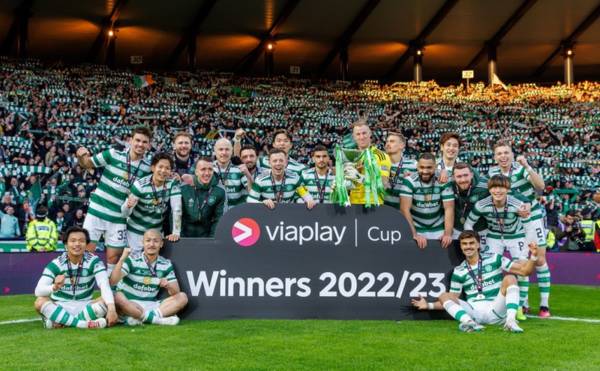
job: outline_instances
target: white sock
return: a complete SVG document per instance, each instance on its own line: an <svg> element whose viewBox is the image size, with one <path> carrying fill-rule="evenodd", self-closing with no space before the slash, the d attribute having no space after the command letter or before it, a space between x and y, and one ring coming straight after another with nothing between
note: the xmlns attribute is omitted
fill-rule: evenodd
<svg viewBox="0 0 600 371"><path fill-rule="evenodd" d="M460 305L451 300L447 300L449 301L444 302L443 306L446 311L455 319L461 322L461 323L465 323L473 320Z"/></svg>
<svg viewBox="0 0 600 371"><path fill-rule="evenodd" d="M518 285L511 285L507 288L506 299L506 303L507 321L513 321L516 319L516 315L519 303L519 294L520 290Z"/></svg>

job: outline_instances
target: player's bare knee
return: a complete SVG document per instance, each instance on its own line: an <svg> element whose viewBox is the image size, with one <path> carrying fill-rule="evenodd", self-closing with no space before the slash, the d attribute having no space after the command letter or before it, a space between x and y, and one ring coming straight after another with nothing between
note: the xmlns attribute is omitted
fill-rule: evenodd
<svg viewBox="0 0 600 371"><path fill-rule="evenodd" d="M181 307L184 307L188 302L188 298L187 294L183 292L179 292L176 296L177 302L179 303Z"/></svg>
<svg viewBox="0 0 600 371"><path fill-rule="evenodd" d="M515 276L513 275L506 275L503 279L502 283L504 287L507 287L511 285L515 285L517 284L517 280Z"/></svg>
<svg viewBox="0 0 600 371"><path fill-rule="evenodd" d="M37 312L41 312L41 310L45 303L49 302L49 298L45 297L37 297L35 301L34 302L34 307Z"/></svg>
<svg viewBox="0 0 600 371"><path fill-rule="evenodd" d="M453 300L453 296L448 293L442 293L439 297L438 299L442 304L446 302L446 301Z"/></svg>

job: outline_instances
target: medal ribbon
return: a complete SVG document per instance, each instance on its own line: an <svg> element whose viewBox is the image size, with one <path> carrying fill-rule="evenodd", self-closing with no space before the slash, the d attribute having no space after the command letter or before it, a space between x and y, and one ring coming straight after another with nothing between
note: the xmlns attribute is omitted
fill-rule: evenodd
<svg viewBox="0 0 600 371"><path fill-rule="evenodd" d="M71 264L69 259L67 255L67 266L69 274L69 278L71 283L73 295L73 299L75 298L75 294L78 283L81 276L82 271L83 267L83 256L81 260L81 261L78 265L75 276L75 278L73 278L73 272Z"/></svg>
<svg viewBox="0 0 600 371"><path fill-rule="evenodd" d="M477 270L478 270L477 277L470 266L466 260L465 263L468 272L471 277L475 283L478 292L478 296L483 294L483 288L482 267L482 259L480 254L479 257L478 261Z"/></svg>
<svg viewBox="0 0 600 371"><path fill-rule="evenodd" d="M316 169L315 172L315 180L319 197L319 203L323 203L324 201L324 196L326 189L328 181L328 178L330 171L328 167L324 183L322 188L321 186L318 175Z"/></svg>

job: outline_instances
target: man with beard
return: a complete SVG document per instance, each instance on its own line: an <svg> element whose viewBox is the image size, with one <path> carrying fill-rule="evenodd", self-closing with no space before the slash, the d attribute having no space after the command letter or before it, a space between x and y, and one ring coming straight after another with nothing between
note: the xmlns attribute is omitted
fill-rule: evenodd
<svg viewBox="0 0 600 371"><path fill-rule="evenodd" d="M545 256L547 244L546 240L547 232L544 221L544 210L537 200L537 192L542 192L545 186L543 178L529 164L525 156L519 155L514 162L514 154L509 142L502 140L496 143L493 148L495 160L498 166L489 169L489 176L501 174L508 177L511 185L510 194L525 196L531 205L531 215L524 223L527 243L534 241L538 245L539 257L536 263L536 271L540 293L540 304L539 317L544 318L550 317L549 300L551 285L551 275ZM529 312L527 299L523 311ZM527 318L519 313L518 319Z"/></svg>
<svg viewBox="0 0 600 371"><path fill-rule="evenodd" d="M437 302L427 303L424 298L412 299L412 305L421 310L445 310L455 319L460 322L459 330L465 332L478 332L484 329L484 324L504 324L504 330L513 333L523 333L516 319L516 315L519 298L519 289L514 275L527 276L531 274L538 258L538 252L535 242L531 242L528 247L529 259L522 261L513 261L498 254L489 254L481 253L478 233L471 230L464 230L459 237L459 241L465 260L453 270L449 292L441 294ZM459 299L464 292L464 300Z"/></svg>
<svg viewBox="0 0 600 371"><path fill-rule="evenodd" d="M454 165L453 170L453 179L450 183L454 193L455 201L455 206L453 239L456 240L460 234L464 229L464 225L471 210L477 201L489 196L489 192L486 184L481 182L474 175L472 170L468 164L460 162ZM482 245L485 246L484 238L485 236L484 231L487 225L484 219L481 219L474 225L473 230L477 231L482 241Z"/></svg>
<svg viewBox="0 0 600 371"><path fill-rule="evenodd" d="M89 208L84 223L84 227L89 233L91 240L88 249L93 252L98 241L104 235L108 273L110 273L118 261L123 249L127 246L127 232L126 219L121 212L121 207L128 197L129 189L136 179L143 178L151 173L150 165L144 157L150 148L152 133L148 128L138 127L133 130L129 149L125 151L118 151L112 148L92 156L85 147L80 147L76 154L82 169L104 168L100 182L91 196Z"/></svg>
<svg viewBox="0 0 600 371"><path fill-rule="evenodd" d="M403 184L400 194L400 209L410 225L413 235L419 248L426 248L428 238L440 240L442 247L447 248L452 242L452 236L454 221L454 196L451 188L448 183L440 185L435 176L435 158L430 152L421 154L417 163L417 173L403 179Z"/></svg>
<svg viewBox="0 0 600 371"><path fill-rule="evenodd" d="M193 138L189 133L185 132L176 133L173 141L174 155L174 161L175 165L174 172L180 176L186 174L190 174L193 170L192 168L195 160L195 156L193 155L192 150Z"/></svg>
<svg viewBox="0 0 600 371"><path fill-rule="evenodd" d="M406 139L402 134L398 133L390 132L386 140L385 149L391 161L391 168L389 180L389 187L386 191L384 202L387 205L399 210L400 204L400 191L402 184L402 179L406 176L408 176L417 171L416 164L417 162L404 156L406 144Z"/></svg>
<svg viewBox="0 0 600 371"><path fill-rule="evenodd" d="M313 168L302 171L302 179L306 188L314 200L318 203L331 203L330 196L332 189L332 185L335 179L335 177L329 166L330 158L326 147L322 145L316 145L312 152L312 159L315 165Z"/></svg>

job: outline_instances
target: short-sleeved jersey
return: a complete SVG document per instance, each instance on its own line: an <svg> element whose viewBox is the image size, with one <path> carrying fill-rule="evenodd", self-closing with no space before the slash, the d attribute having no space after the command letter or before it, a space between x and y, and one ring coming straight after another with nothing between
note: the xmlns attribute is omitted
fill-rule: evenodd
<svg viewBox="0 0 600 371"><path fill-rule="evenodd" d="M457 294L465 293L466 301L470 303L485 301L493 301L499 293L503 278L503 271L509 271L513 263L511 260L498 254L481 254L481 270L482 268L481 276L483 284L483 291L482 289L483 298L477 298L478 294L477 285L475 281L469 272L466 260L454 268L451 278L450 288L449 292ZM478 264L470 266L474 276L478 279L479 275Z"/></svg>
<svg viewBox="0 0 600 371"><path fill-rule="evenodd" d="M391 206L396 209L399 209L400 201L400 192L402 185L402 179L406 176L417 172L416 161L412 159L405 158L403 157L400 162L392 164L389 178L390 188L386 190L386 194L384 200L385 205Z"/></svg>
<svg viewBox="0 0 600 371"><path fill-rule="evenodd" d="M129 151L118 151L114 149L109 149L90 157L95 168L104 168L101 179L96 189L91 195L90 200L89 213L103 220L115 223L122 224L126 223L125 217L121 213L121 206L128 196L130 187L136 179L142 178L150 174L150 166L146 159L130 162L129 167L127 159L129 155Z"/></svg>
<svg viewBox="0 0 600 371"><path fill-rule="evenodd" d="M245 175L239 168L230 162L228 166L222 169L215 160L213 166L214 173L220 183L226 191L228 204L228 207L232 207L245 202L246 195L244 181Z"/></svg>
<svg viewBox="0 0 600 371"><path fill-rule="evenodd" d="M488 173L489 177L502 174L509 177L511 185L510 194L514 196L523 196L528 199L531 206L531 215L528 220L535 220L543 218L544 214L541 206L536 199L536 192L530 180L530 176L526 169L518 163L514 162L513 163L508 173L503 173L499 166L491 167Z"/></svg>
<svg viewBox="0 0 600 371"><path fill-rule="evenodd" d="M384 152L378 149L373 145L366 150L370 151L376 163L379 168L381 177L389 177L390 175L391 161L388 155ZM354 188L350 190L349 198L351 204L357 204L362 205L366 204L366 199L365 188L362 183L357 183ZM384 201L383 196L379 196L379 203L383 205ZM364 169L360 169L360 173L364 175Z"/></svg>
<svg viewBox="0 0 600 371"><path fill-rule="evenodd" d="M143 253L133 257L128 255L122 266L122 270L123 277L117 286L117 290L123 293L127 299L133 300L156 301L160 289L160 278L166 278L169 283L177 281L171 261L163 257L159 256L155 262L149 266ZM154 275L150 268L153 267Z"/></svg>
<svg viewBox="0 0 600 371"><path fill-rule="evenodd" d="M487 238L498 239L515 239L524 237L524 231L521 218L518 214L519 209L524 203L524 201L508 194L505 206L500 208L496 208L493 203L492 196L489 196L477 202L473 207L464 226L465 229L472 230L474 225L480 218L484 218L487 222L488 230Z"/></svg>
<svg viewBox="0 0 600 371"><path fill-rule="evenodd" d="M297 173L290 171L285 171L283 180L275 181L271 175L271 171L266 171L258 177L256 179L247 198L247 202L252 203L257 203L269 199L284 203L291 203L295 201L297 196L304 197L308 192L302 184L301 178ZM280 199L278 201L279 195L281 195Z"/></svg>
<svg viewBox="0 0 600 371"><path fill-rule="evenodd" d="M302 182L305 187L315 201L319 203L331 203L330 196L332 191L331 187L335 179L335 175L328 169L326 176L318 176L315 168L311 168L303 171L302 174Z"/></svg>
<svg viewBox="0 0 600 371"><path fill-rule="evenodd" d="M454 194L449 183L441 184L436 180L432 180L428 183L422 183L418 173L416 173L403 179L403 185L400 193L400 197L410 198L412 202L411 213L417 233L432 232L437 232L444 229L444 214L443 201L454 201Z"/></svg>
<svg viewBox="0 0 600 371"><path fill-rule="evenodd" d="M130 190L131 194L135 196L139 199L127 221L127 229L135 234L142 235L149 229L156 229L161 230L164 216L172 197L181 199L181 193L179 185L177 181L169 179L160 187L152 187L152 175L151 175L135 181Z"/></svg>
<svg viewBox="0 0 600 371"><path fill-rule="evenodd" d="M288 157L288 164L286 170L293 172L299 175L307 168L305 165L290 157ZM268 156L261 156L258 162L258 166L261 171L266 171L271 169Z"/></svg>
<svg viewBox="0 0 600 371"><path fill-rule="evenodd" d="M67 252L64 253L52 260L45 268L42 275L49 278L53 281L58 275L65 275L64 285L57 291L52 293L50 298L55 301L91 301L96 281L95 276L99 273L106 270L105 266L101 260L95 255L85 252L81 264L76 264L69 262Z"/></svg>

